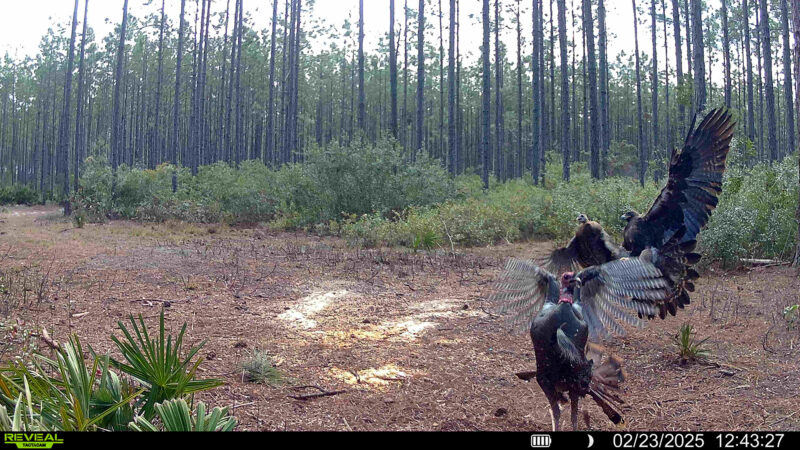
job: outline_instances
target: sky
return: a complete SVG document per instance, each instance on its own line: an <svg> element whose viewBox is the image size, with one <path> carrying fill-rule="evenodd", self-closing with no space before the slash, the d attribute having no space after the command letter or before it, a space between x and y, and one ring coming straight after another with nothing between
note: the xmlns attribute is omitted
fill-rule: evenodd
<svg viewBox="0 0 800 450"><path fill-rule="evenodd" d="M0 17L0 52L7 52L12 56L36 55L41 38L54 23L65 23L70 20L74 4L73 0L0 0L3 13ZM606 0L608 13L607 26L609 33L609 60L613 62L620 51L633 53L633 27L631 2L627 0ZM461 44L462 52L472 52L472 58L477 58L481 44L481 0L461 0L461 15L462 19ZM99 40L111 32L114 24L121 21L123 0L90 0L88 21ZM365 0L365 45L368 51L377 48L378 40L387 30L389 19L389 0ZM349 16L355 21L358 15L358 0L317 0L311 13L314 17L324 18L327 24L340 25ZM245 10L252 15L255 27L261 29L270 27L272 0L244 0ZM160 0L129 0L130 13L141 17L160 8ZM645 23L639 26L640 50L645 53L651 53L649 17L640 17L640 21ZM523 33L529 44L531 26L530 1L523 0ZM507 30L503 39L509 52L516 52L516 30ZM180 0L166 0L168 15L177 19L180 9ZM438 39L438 3L432 11L426 9L426 17L435 23L436 34L427 38ZM396 0L398 22L402 19L403 0ZM213 12L225 8L225 0L215 0ZM187 14L193 14L195 1L187 0ZM501 0L502 4L515 8L516 0ZM674 66L674 47L670 38L670 61ZM662 40L659 58L663 71L664 61ZM415 0L409 0L409 7L416 8L419 3ZM506 14L506 25L511 27L510 14ZM663 38L663 28L659 25L659 40ZM443 8L447 9L450 2L443 0ZM283 9L283 0L279 0L279 12ZM79 15L83 14L83 1L81 1ZM193 15L188 15L186 19L193 23ZM546 13L550 2L544 0ZM574 2L579 8L580 0L567 0ZM571 20L568 3L567 21ZM445 10L445 27L449 19ZM445 48L447 48L447 33L445 29ZM715 67L713 72L720 73L720 69ZM668 15L672 11L668 5Z"/></svg>

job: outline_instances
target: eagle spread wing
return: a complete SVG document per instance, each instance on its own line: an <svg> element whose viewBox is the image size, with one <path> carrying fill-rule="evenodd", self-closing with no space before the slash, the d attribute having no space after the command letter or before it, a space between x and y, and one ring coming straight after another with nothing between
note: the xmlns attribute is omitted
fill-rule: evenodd
<svg viewBox="0 0 800 450"><path fill-rule="evenodd" d="M711 111L695 130L693 123L685 142L683 149L672 154L667 185L663 189L643 219L649 225L642 228L656 234L652 237L661 241L651 241L650 244L659 248L664 244L682 227L686 227L682 242L695 240L697 235L706 225L718 202L718 197L722 190L722 180L735 126L730 113L721 108Z"/></svg>
<svg viewBox="0 0 800 450"><path fill-rule="evenodd" d="M542 261L542 265L549 271L556 273L562 273L568 271L573 271L578 270L582 267L579 261L579 252L578 237L574 236L565 247L558 248L552 251L548 257Z"/></svg>

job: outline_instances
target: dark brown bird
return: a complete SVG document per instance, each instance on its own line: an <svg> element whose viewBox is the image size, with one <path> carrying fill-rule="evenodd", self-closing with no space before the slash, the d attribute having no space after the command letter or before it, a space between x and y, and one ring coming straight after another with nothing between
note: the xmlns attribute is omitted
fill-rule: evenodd
<svg viewBox="0 0 800 450"><path fill-rule="evenodd" d="M577 218L578 226L574 236L565 247L555 249L543 262L544 267L555 273L562 273L569 270L576 270L606 263L620 258L629 254L620 246L615 244L599 223L591 220L584 214L580 214Z"/></svg>
<svg viewBox="0 0 800 450"><path fill-rule="evenodd" d="M649 247L661 248L684 226L685 232L680 243L695 240L698 234L706 225L718 202L718 197L722 190L722 180L735 126L731 114L722 108L711 111L695 130L693 122L682 150L678 151L674 150L671 158L668 181L648 212L642 216L632 210L620 217L627 222L624 232L623 247L636 256Z"/></svg>
<svg viewBox="0 0 800 450"><path fill-rule="evenodd" d="M682 149L672 153L667 183L647 213L642 216L635 212L628 212L620 218L628 223L624 230L623 246L633 256L638 256L648 248L656 248L665 253L672 253L678 246L683 256L682 260L672 260L669 267L663 266L659 267L670 280L674 291L670 301L664 303L658 315L663 318L667 312L675 316L676 308L682 308L690 302L689 292L694 290L694 282L699 276L691 266L699 261L700 255L693 253L698 233L706 226L711 215L718 203L718 197L722 190L722 181L735 125L729 112L721 108L710 111L695 130L695 117Z"/></svg>
<svg viewBox="0 0 800 450"><path fill-rule="evenodd" d="M536 380L550 403L554 430L559 430L560 403L566 402L569 394L573 430L578 428L578 405L580 398L590 395L613 423L619 423L622 419L623 401L619 394L619 385L624 379L621 359L611 356L603 360L604 349L588 342L608 335L608 331L620 335L626 333L621 323L638 326L642 324L640 317L654 315L669 294L668 282L648 258L663 258L655 251L647 253L640 258L624 258L588 268L576 273L566 272L559 278L538 266L532 261L510 260L489 301L500 303L500 312L509 315L509 321L514 328L528 327L534 347L537 367Z"/></svg>

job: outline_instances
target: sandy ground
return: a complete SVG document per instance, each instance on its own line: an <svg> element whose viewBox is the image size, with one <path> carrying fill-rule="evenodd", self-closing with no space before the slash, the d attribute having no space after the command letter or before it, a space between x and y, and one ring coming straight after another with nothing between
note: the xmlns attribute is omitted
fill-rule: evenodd
<svg viewBox="0 0 800 450"><path fill-rule="evenodd" d="M0 213L0 267L6 292L0 298L0 321L19 323L35 332L45 326L55 339L63 341L73 332L97 351L113 350L109 337L129 314L142 314L153 326L164 304L169 328L176 331L185 321L191 345L206 339L201 376L223 378L225 386L200 396L215 405L231 406L243 430L545 430L551 427L547 403L536 383L521 381L514 373L536 369L532 346L525 334L509 334L485 299L507 256L534 257L552 248L553 243L528 243L462 250L455 256L444 250L430 253L395 249L354 250L339 239L298 233L274 233L258 227L234 228L176 223L142 224L120 221L76 229L53 208L14 207ZM623 392L629 406L623 430L800 429L800 331L788 327L782 309L800 302L800 280L795 270L777 266L730 272L706 270L689 307L665 321L656 321L605 344L625 359L628 376ZM245 380L239 364L255 349L272 354L285 381L277 386L254 384ZM682 364L672 340L683 322L691 322L711 352L707 362ZM614 429L591 400L583 402L593 429ZM340 394L309 400L295 400L288 396L317 392L312 386ZM12 340L3 340L1 358L8 361L18 350Z"/></svg>

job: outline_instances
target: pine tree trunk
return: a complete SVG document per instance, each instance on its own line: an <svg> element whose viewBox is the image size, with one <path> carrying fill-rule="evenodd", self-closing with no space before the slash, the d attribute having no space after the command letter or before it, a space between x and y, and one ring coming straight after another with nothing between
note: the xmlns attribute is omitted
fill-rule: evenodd
<svg viewBox="0 0 800 450"><path fill-rule="evenodd" d="M76 191L79 186L80 170L80 166L85 158L86 152L85 144L84 127L85 93L85 51L87 27L88 6L89 0L85 0L85 4L79 64L78 75L77 105L75 135L74 158L74 180L73 184Z"/></svg>
<svg viewBox="0 0 800 450"><path fill-rule="evenodd" d="M771 39L769 25L769 18L766 0L760 0L762 36L761 41L763 47L762 52L764 56L764 77L766 104L766 118L768 130L768 147L770 162L776 161L778 157L775 104L773 81L771 47Z"/></svg>
<svg viewBox="0 0 800 450"><path fill-rule="evenodd" d="M439 22L439 86L439 131L437 151L438 153L437 157L446 164L446 157L444 153L445 149L444 146L445 142L444 135L444 105L445 103L444 99L445 95L444 84L444 54L443 21L442 0L439 0L438 4Z"/></svg>
<svg viewBox="0 0 800 450"><path fill-rule="evenodd" d="M505 146L505 142L503 92L503 65L504 59L500 39L501 20L500 11L500 0L495 0L495 74L496 78L495 83L496 87L495 96L495 131L496 135L495 158L494 171L495 169L495 175L499 181L505 181L503 153Z"/></svg>
<svg viewBox="0 0 800 450"><path fill-rule="evenodd" d="M703 39L702 16L702 0L691 0L692 12L692 33L694 64L694 95L693 112L700 114L705 109L706 105L705 55L705 51Z"/></svg>
<svg viewBox="0 0 800 450"><path fill-rule="evenodd" d="M113 116L111 146L111 164L113 173L112 184L112 194L116 190L116 171L118 164L118 159L121 155L122 151L122 136L123 130L121 122L122 106L121 89L124 82L124 76L123 72L125 53L124 55L125 41L125 37L127 29L128 7L128 0L125 0L123 8L123 19L120 31L120 40L116 58L115 81L113 104Z"/></svg>
<svg viewBox="0 0 800 450"><path fill-rule="evenodd" d="M800 0L792 0L792 18L794 43L794 64L795 74L800 74ZM800 267L800 195L798 195L798 203L796 217L798 225L798 239L794 262L794 267ZM794 91L795 97L795 103L800 105L800 76L796 76L795 81ZM800 114L796 116L798 121L797 128L800 129ZM793 148L791 150L800 153L799 149ZM800 160L798 166L798 173L800 176Z"/></svg>
<svg viewBox="0 0 800 450"><path fill-rule="evenodd" d="M722 32L723 30L723 47L724 83L724 100L727 108L731 108L732 94L731 76L730 47L728 21L728 17L727 0L721 0Z"/></svg>
<svg viewBox="0 0 800 450"><path fill-rule="evenodd" d="M565 0L558 0L558 16L559 42L561 70L561 140L560 138L562 157L562 179L569 182L570 176L570 154L569 149L570 127L569 100L569 77L566 26L566 9Z"/></svg>
<svg viewBox="0 0 800 450"><path fill-rule="evenodd" d="M597 64L595 55L594 32L594 24L591 7L591 0L583 0L583 20L586 33L587 50L588 70L590 122L591 129L590 150L590 167L592 178L596 179L600 179L599 157L599 153L601 125L599 113L597 81Z"/></svg>
<svg viewBox="0 0 800 450"><path fill-rule="evenodd" d="M364 52L363 48L364 36L364 11L363 0L359 0L359 11L358 34L358 80L359 85L358 92L358 127L362 132L366 132L365 127L365 121L366 117L365 104L364 77Z"/></svg>
<svg viewBox="0 0 800 450"><path fill-rule="evenodd" d="M199 147L197 153L198 157L197 164L210 164L210 159L208 154L210 146L208 140L208 130L206 116L206 94L209 41L211 12L211 1L209 0L207 4L205 22L205 32L203 38L203 49L200 73L200 99L198 117L199 115ZM195 172L197 171L197 167L195 167Z"/></svg>
<svg viewBox="0 0 800 450"><path fill-rule="evenodd" d="M580 150L579 119L577 107L577 87L578 81L576 68L577 40L575 34L578 22L577 22L575 13L574 0L571 0L570 5L571 16L572 52L571 70L572 80L572 119L573 129L571 158L571 162L579 162Z"/></svg>
<svg viewBox="0 0 800 450"><path fill-rule="evenodd" d="M236 41L238 33L239 13L239 1L235 0L234 7L234 13L233 30L231 36L230 65L228 73L228 90L225 98L226 104L225 124L224 129L223 147L222 151L223 155L222 159L229 164L232 158L233 152L232 136L234 95L237 46ZM286 135L284 132L284 145Z"/></svg>
<svg viewBox="0 0 800 450"><path fill-rule="evenodd" d="M672 0L673 29L674 35L675 52L676 60L676 86L679 93L684 82L682 47L680 19L680 9L678 3L679 0ZM678 129L682 131L682 127L687 123L686 117L685 104L678 99L678 120L679 124Z"/></svg>
<svg viewBox="0 0 800 450"><path fill-rule="evenodd" d="M72 28L69 44L69 52L67 58L67 65L64 88L64 101L60 124L59 139L59 147L58 152L61 156L62 160L63 179L64 215L67 216L71 215L71 206L69 201L70 191L70 184L69 161L70 138L69 134L71 113L72 86L75 44L77 28L79 0L75 0L72 21Z"/></svg>
<svg viewBox="0 0 800 450"><path fill-rule="evenodd" d="M302 27L301 19L302 17L302 0L296 0L296 29L294 47L294 70L292 80L292 114L291 116L292 130L291 136L292 140L292 149L297 155L292 162L302 162L302 148L298 130L299 118L299 80L301 51Z"/></svg>
<svg viewBox="0 0 800 450"><path fill-rule="evenodd" d="M490 56L490 15L489 0L483 0L482 20L483 26L482 63L482 114L481 118L482 124L481 149L482 174L483 186L485 190L489 190L489 169L491 150L491 129L490 125L491 95L491 85L490 81L491 77Z"/></svg>
<svg viewBox="0 0 800 450"><path fill-rule="evenodd" d="M745 64L747 100L747 125L746 130L747 136L752 144L755 144L755 107L753 87L754 84L751 51L751 41L750 34L749 13L748 0L742 0L742 8L744 12L743 16L744 20L743 24L745 41Z"/></svg>
<svg viewBox="0 0 800 450"><path fill-rule="evenodd" d="M610 125L609 81L609 73L607 49L606 10L604 0L598 0L598 7L599 45L600 73L599 77L600 83L600 90L599 94L600 108L601 131L600 146L601 144L600 167L600 175L602 179L608 176L608 153L611 138Z"/></svg>
<svg viewBox="0 0 800 450"><path fill-rule="evenodd" d="M555 32L553 8L553 4L554 0L549 0L549 14L548 18L550 27L550 40L549 69L550 80L549 97L550 101L548 111L547 141L546 149L553 149L556 132L556 113L555 92L556 88L555 73Z"/></svg>
<svg viewBox="0 0 800 450"><path fill-rule="evenodd" d="M693 61L692 38L693 33L691 26L691 17L690 13L689 4L690 0L684 0L683 5L686 29L686 43L687 51L686 56L688 69L687 74L689 80L693 83Z"/></svg>
<svg viewBox="0 0 800 450"><path fill-rule="evenodd" d="M522 127L524 111L522 86L522 82L524 69L522 55L522 36L521 13L521 0L517 0L516 18L517 30L517 113L517 145L514 177L519 178L522 176L523 166L523 127Z"/></svg>
<svg viewBox="0 0 800 450"><path fill-rule="evenodd" d="M266 141L267 147L264 163L271 166L274 161L275 142L274 129L274 87L276 43L278 0L273 0L273 7L270 52L269 83L269 98L268 103Z"/></svg>
<svg viewBox="0 0 800 450"><path fill-rule="evenodd" d="M539 90L536 95L541 98L541 109L539 129L539 176L541 185L545 187L546 181L546 151L548 148L548 107L546 99L545 72L544 28L544 0L538 0L538 15L539 29L542 34L539 44L538 54L539 58Z"/></svg>
<svg viewBox="0 0 800 450"><path fill-rule="evenodd" d="M158 67L156 95L155 115L153 129L153 142L151 145L151 152L153 153L149 167L153 170L158 163L162 162L164 157L163 152L163 142L161 138L161 114L163 81L163 58L164 32L166 20L165 11L165 0L162 0L161 17L159 27Z"/></svg>
<svg viewBox="0 0 800 450"><path fill-rule="evenodd" d="M394 139L398 139L398 76L397 55L395 25L395 0L390 0L390 29L389 33L390 39L389 52L390 74L390 127L391 132Z"/></svg>
<svg viewBox="0 0 800 450"><path fill-rule="evenodd" d="M790 46L789 15L788 11L787 0L781 0L781 19L783 44L784 82L785 112L786 112L786 142L784 154L788 154L795 150L795 124L794 97L792 83L792 67Z"/></svg>
<svg viewBox="0 0 800 450"><path fill-rule="evenodd" d="M456 21L456 0L450 0L449 42L448 57L448 153L447 162L450 175L455 175L457 170L456 151L457 146L456 137L456 73L455 61Z"/></svg>
<svg viewBox="0 0 800 450"><path fill-rule="evenodd" d="M539 12L539 0L532 0L533 43L532 66L532 90L533 94L532 105L532 137L531 150L529 153L529 160L531 164L532 178L534 184L539 184L540 172L540 155L542 144L542 121L541 112L542 99L539 94L541 90L540 87L540 72L541 70L539 54L543 37Z"/></svg>
<svg viewBox="0 0 800 450"><path fill-rule="evenodd" d="M651 92L652 137L653 145L652 147L655 153L654 157L657 161L659 159L658 150L660 148L659 133L659 126L658 89L659 85L658 64L657 26L656 17L656 0L651 0L650 4L651 10L651 29L652 51Z"/></svg>
<svg viewBox="0 0 800 450"><path fill-rule="evenodd" d="M408 78L408 40L409 18L408 0L405 0L404 5L404 69L403 104L401 141L402 141L404 147L404 151L408 151Z"/></svg>
<svg viewBox="0 0 800 450"><path fill-rule="evenodd" d="M424 45L425 23L425 17L424 12L425 0L419 0L418 23L418 39L417 46L418 50L417 75L416 121L416 139L414 151L412 155L412 161L415 160L418 152L422 152L424 145L423 136L424 138L424 120L425 112L424 99L425 77L425 53Z"/></svg>
<svg viewBox="0 0 800 450"><path fill-rule="evenodd" d="M172 147L171 151L172 155L173 172L172 177L172 187L173 193L177 192L177 174L178 158L180 142L179 130L180 102L182 62L185 25L184 16L185 18L185 0L181 0L181 10L179 19L180 23L179 30L176 67L176 75L173 110L173 124Z"/></svg>
<svg viewBox="0 0 800 450"><path fill-rule="evenodd" d="M644 187L645 178L648 164L646 156L648 152L647 149L647 143L644 137L643 120L643 114L641 88L641 80L640 57L638 41L638 21L636 4L636 0L632 0L633 9L634 25L635 54L636 68L636 85L637 107L638 140L639 154L639 184Z"/></svg>
<svg viewBox="0 0 800 450"><path fill-rule="evenodd" d="M668 30L667 17L666 2L665 0L661 0L662 11L662 15L664 19L664 51L666 67L665 74L665 80L664 84L665 88L665 96L666 136L665 134L666 143L664 147L664 160L665 164L671 148L674 144L672 125L671 121L672 117L672 111L670 107L670 71Z"/></svg>
<svg viewBox="0 0 800 450"><path fill-rule="evenodd" d="M242 46L243 24L244 11L243 8L243 0L239 0L239 20L236 46L237 46L235 89L236 91L236 115L235 144L234 149L236 166L238 167L244 156L243 151L243 135L245 131L243 121L243 105L244 101L242 93L241 75L242 69Z"/></svg>
<svg viewBox="0 0 800 450"><path fill-rule="evenodd" d="M465 162L464 127L461 90L461 70L462 66L460 48L460 0L456 0L456 119L457 123L456 136L456 174L464 173L465 167Z"/></svg>

